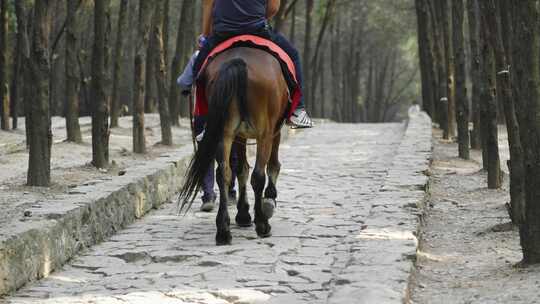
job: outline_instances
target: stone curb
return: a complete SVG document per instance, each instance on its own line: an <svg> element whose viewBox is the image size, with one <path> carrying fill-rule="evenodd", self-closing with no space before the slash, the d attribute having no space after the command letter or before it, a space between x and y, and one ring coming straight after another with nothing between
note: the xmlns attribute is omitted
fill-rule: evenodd
<svg viewBox="0 0 540 304"><path fill-rule="evenodd" d="M192 146L187 145L174 152L159 157L159 158L128 169L124 175L111 177L105 180L90 181L81 186L71 189L69 193L54 200L41 202L27 210L33 215L23 222L18 222L6 232L0 232L0 297L16 290L29 282L43 278L63 265L81 250L103 241L127 225L142 217L149 211L171 200L179 190L188 164L191 158ZM287 128L282 128L282 141L287 140L290 134ZM248 149L250 154L255 154L255 149Z"/></svg>
<svg viewBox="0 0 540 304"><path fill-rule="evenodd" d="M192 151L191 145L187 145L177 151L138 166L129 168L124 175L111 177L106 180L90 181L81 186L72 189L69 193L51 201L42 202L28 210L33 215L23 222L17 222L9 231L0 233L0 295L4 295L21 287L28 282L45 277L54 270L60 267L81 250L102 241L151 210L170 200L179 188Z"/></svg>
<svg viewBox="0 0 540 304"><path fill-rule="evenodd" d="M430 165L432 154L432 137L431 120L427 114L413 109L409 113L409 117L404 135L384 183L377 197L372 203L372 208L360 232L349 240L351 258L336 280L336 286L330 295L328 303L350 303L351 299L355 299L355 303L409 303L409 282L414 271L418 244L417 236L422 219L423 210L429 191L429 178L426 173Z"/></svg>

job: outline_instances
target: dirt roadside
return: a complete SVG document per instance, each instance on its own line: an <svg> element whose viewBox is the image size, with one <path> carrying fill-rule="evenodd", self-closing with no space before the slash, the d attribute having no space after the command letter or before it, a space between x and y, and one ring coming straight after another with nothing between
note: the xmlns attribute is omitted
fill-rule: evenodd
<svg viewBox="0 0 540 304"><path fill-rule="evenodd" d="M431 170L431 197L421 238L421 245L418 253L417 268L412 289L411 303L540 303L540 267L518 268L514 266L522 259L518 230L508 225L509 220L505 205L509 200L507 174L502 190L487 190L486 185L486 175L481 169L479 151L473 151L473 161L464 161L457 158L457 144L441 140L440 132L436 131L434 141L434 158ZM503 162L507 152L503 141L501 141Z"/></svg>
<svg viewBox="0 0 540 304"><path fill-rule="evenodd" d="M12 220L25 220L25 210L38 202L51 200L60 195L68 193L77 186L98 181L108 180L111 176L121 174L126 169L153 159L159 158L163 154L177 150L182 146L191 144L191 139L188 121L181 121L181 127L173 127L173 141L175 145L171 147L160 145L160 131L159 114L146 114L145 119L145 131L148 153L144 155L132 154L132 122L131 117L121 117L119 123L119 127L111 130L110 141L110 153L111 167L107 170L98 170L89 164L92 158L91 135L91 124L89 116L80 119L81 129L83 140L82 144L69 143L65 141L66 135L64 118L58 117L53 117L52 122L53 142L51 157L51 174L52 184L50 188L30 187L25 186L28 158L28 152L25 147L24 119L22 120L20 129L8 132L0 131L0 209L0 228L11 225Z"/></svg>

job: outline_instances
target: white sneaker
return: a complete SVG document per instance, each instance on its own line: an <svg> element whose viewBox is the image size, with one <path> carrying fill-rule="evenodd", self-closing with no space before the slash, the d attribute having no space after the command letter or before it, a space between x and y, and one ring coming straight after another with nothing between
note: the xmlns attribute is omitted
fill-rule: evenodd
<svg viewBox="0 0 540 304"><path fill-rule="evenodd" d="M293 113L290 118L291 128L309 128L313 127L313 123L311 119L304 108L297 108Z"/></svg>

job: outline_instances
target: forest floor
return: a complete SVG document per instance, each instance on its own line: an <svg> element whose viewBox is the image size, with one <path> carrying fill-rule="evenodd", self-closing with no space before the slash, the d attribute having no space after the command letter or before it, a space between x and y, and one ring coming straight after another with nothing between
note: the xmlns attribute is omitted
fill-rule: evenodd
<svg viewBox="0 0 540 304"><path fill-rule="evenodd" d="M432 171L431 196L421 237L421 243L417 263L417 271L413 284L412 303L540 303L540 267L519 268L515 266L522 258L517 229L510 226L505 204L509 201L508 186L508 177L506 173L503 190L489 190L486 186L486 175L481 169L481 157L479 151L473 151L473 161L464 161L457 158L457 144L442 140L440 132L435 131ZM508 158L505 131L501 129L500 143L501 151L501 163L505 165Z"/></svg>
<svg viewBox="0 0 540 304"><path fill-rule="evenodd" d="M11 131L0 131L0 209L0 228L9 224L14 220L24 220L25 214L25 209L39 201L50 200L61 194L68 193L71 189L94 180L106 180L113 175L117 175L124 169L145 161L158 158L163 154L177 149L181 146L192 143L188 121L181 121L181 127L173 127L173 141L175 145L171 147L164 146L159 144L161 136L159 114L145 114L145 131L148 153L144 155L137 155L132 153L132 122L131 117L122 117L119 122L120 126L111 130L110 141L110 155L111 167L106 170L98 170L90 164L92 158L91 127L90 117L82 117L80 121L83 143L79 144L66 142L65 120L60 117L53 117L52 122L53 143L51 155L51 174L52 184L51 188L29 187L25 186L28 163L28 151L26 147L24 125L24 119L19 123L20 129Z"/></svg>

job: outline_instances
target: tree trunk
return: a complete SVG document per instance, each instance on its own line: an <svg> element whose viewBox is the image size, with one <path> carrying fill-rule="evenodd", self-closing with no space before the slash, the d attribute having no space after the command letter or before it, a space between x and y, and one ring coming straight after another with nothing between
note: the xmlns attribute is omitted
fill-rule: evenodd
<svg viewBox="0 0 540 304"><path fill-rule="evenodd" d="M149 35L151 24L153 3L145 0L140 0L139 5L139 18L138 31L140 40L137 44L137 53L135 57L134 105L133 120L133 151L136 153L146 153L146 147L144 131L144 104L145 96L146 56L147 56L146 52L148 48Z"/></svg>
<svg viewBox="0 0 540 304"><path fill-rule="evenodd" d="M293 44L295 43L296 35L296 9L297 1L294 1L292 8L291 15L291 21L289 37L290 42Z"/></svg>
<svg viewBox="0 0 540 304"><path fill-rule="evenodd" d="M458 127L459 158L460 157L467 160L470 158L469 147L469 105L467 96L466 79L465 54L464 49L464 36L463 32L464 12L463 0L453 0L452 6L453 26L453 50L454 54L455 86L456 108L456 119Z"/></svg>
<svg viewBox="0 0 540 304"><path fill-rule="evenodd" d="M128 4L128 0L121 0L118 20L117 27L117 32L115 50L114 59L113 86L111 108L111 128L118 127L118 121L120 114L120 107L121 103L120 98L120 83L122 72L122 65L124 54L124 33L126 29L127 24Z"/></svg>
<svg viewBox="0 0 540 304"><path fill-rule="evenodd" d="M157 85L161 131L161 143L164 145L173 145L171 127L171 121L169 115L168 95L166 77L167 69L165 63L164 41L163 36L164 13L165 13L163 0L157 0L155 4L156 6L154 21L153 37L152 40L156 45L156 50L154 53L153 63L155 67L155 77Z"/></svg>
<svg viewBox="0 0 540 304"><path fill-rule="evenodd" d="M171 66L171 71L169 91L169 113L172 124L177 126L179 125L180 103L180 90L176 82L176 78L180 75L185 51L185 42L184 40L186 23L187 15L193 10L194 0L184 0L182 7L182 11L178 29L178 32L176 44L176 49Z"/></svg>
<svg viewBox="0 0 540 304"><path fill-rule="evenodd" d="M93 105L92 118L92 139L93 157L92 164L98 168L106 168L109 163L109 138L110 132L108 123L109 115L109 108L106 91L107 85L107 65L109 49L108 42L108 38L110 27L110 0L95 0L94 31L94 43L92 59L92 101Z"/></svg>
<svg viewBox="0 0 540 304"><path fill-rule="evenodd" d="M438 86L436 90L437 94L437 98L435 107L438 109L440 126L443 131L443 138L447 139L449 138L448 119L448 86L445 61L445 50L443 40L441 21L438 14L440 2L436 1L428 1L430 12L430 19L433 30L434 41L435 67Z"/></svg>
<svg viewBox="0 0 540 304"><path fill-rule="evenodd" d="M422 92L422 107L434 120L435 114L433 95L433 89L431 79L433 76L433 58L431 52L431 46L429 28L429 18L426 0L416 0L415 2L417 18L417 37L418 41Z"/></svg>
<svg viewBox="0 0 540 304"><path fill-rule="evenodd" d="M67 1L66 33L65 52L65 68L66 82L65 87L66 109L66 121L67 141L81 143L82 139L79 122L79 86L80 82L77 71L77 43L78 21L77 12L79 4L75 1Z"/></svg>
<svg viewBox="0 0 540 304"><path fill-rule="evenodd" d="M310 90L306 88L311 82L310 66L311 52L312 28L314 0L306 0L306 20L304 41L303 66L303 78L304 86L303 91L305 98L306 107L310 107L312 102L310 94Z"/></svg>
<svg viewBox="0 0 540 304"><path fill-rule="evenodd" d="M16 57L14 66L10 92L11 94L11 100L10 109L12 120L12 127L14 130L18 128L18 121L19 107L21 96L21 92L24 92L23 63L25 54L29 54L26 14L26 1L14 1L17 21L17 27L16 48L15 57Z"/></svg>
<svg viewBox="0 0 540 304"><path fill-rule="evenodd" d="M145 113L154 113L156 108L155 87L155 79L153 79L156 74L153 62L153 58L155 57L156 49L155 41L150 40L150 42L148 45L146 60L145 90L144 108ZM151 27L152 29L154 25L152 23Z"/></svg>
<svg viewBox="0 0 540 304"><path fill-rule="evenodd" d="M50 7L51 1L47 0L36 0L34 10L34 23L31 60L29 57L25 60L28 73L27 81L32 88L25 97L25 102L27 102L28 111L26 119L26 127L29 128L29 138L26 139L29 144L29 165L27 177L27 185L32 186L44 186L46 187L50 185L50 162L52 139L49 97L50 92L49 89L50 65L49 56L49 37L51 25L50 12Z"/></svg>
<svg viewBox="0 0 540 304"><path fill-rule="evenodd" d="M282 32L285 21L286 16L285 12L288 6L288 0L281 0L281 2L279 10L274 18L275 22L274 25L274 30L278 32Z"/></svg>
<svg viewBox="0 0 540 304"><path fill-rule="evenodd" d="M453 56L452 33L452 28L450 16L451 14L451 7L453 0L444 0L440 0L440 17L442 20L442 26L443 40L445 51L446 81L448 82L447 87L447 98L448 114L447 118L448 128L448 139L455 137L456 127L456 123L455 119L456 115L455 98L455 87Z"/></svg>
<svg viewBox="0 0 540 304"><path fill-rule="evenodd" d="M488 12L487 5L487 1L479 1L482 26L479 40L482 52L481 74L482 78L481 87L481 123L483 130L483 145L484 155L487 156L488 188L493 189L497 189L501 187L502 179L500 168L500 162L498 146L497 105L496 96L495 69L494 54L488 40L488 31L487 16Z"/></svg>
<svg viewBox="0 0 540 304"><path fill-rule="evenodd" d="M539 56L540 46L538 23L539 14L536 0L525 0L518 3L510 3L515 13L513 17L514 33L513 41L512 74L516 87L516 104L517 116L520 128L520 136L523 144L525 176L525 217L520 228L520 240L522 248L524 264L535 264L540 263L540 189L539 185L540 171L540 120L540 60Z"/></svg>
<svg viewBox="0 0 540 304"><path fill-rule="evenodd" d="M512 222L518 225L522 223L524 216L525 188L525 169L523 166L523 150L520 137L520 133L512 94L509 68L510 64L509 58L505 52L505 48L502 37L507 34L511 35L511 31L503 31L502 26L501 15L508 17L508 8L506 7L501 11L497 5L496 0L486 0L486 7L487 11L485 15L489 41L495 53L497 76L497 94L501 104L503 105L508 134L508 142L510 150L510 159L509 163L510 175L510 215ZM505 24L509 27L509 20L505 19Z"/></svg>
<svg viewBox="0 0 540 304"><path fill-rule="evenodd" d="M478 37L479 35L478 30L479 26L478 17L478 5L477 0L467 0L468 2L467 8L469 29L470 61L471 89L472 88L471 96L473 129L471 132L471 148L476 149L481 149L482 147L481 129L480 122L480 85L481 81L480 70L480 55L478 43Z"/></svg>
<svg viewBox="0 0 540 304"><path fill-rule="evenodd" d="M8 0L0 0L0 128L3 130L8 130L9 128L10 105L9 101L8 82L8 66L7 62L8 58L8 30Z"/></svg>

